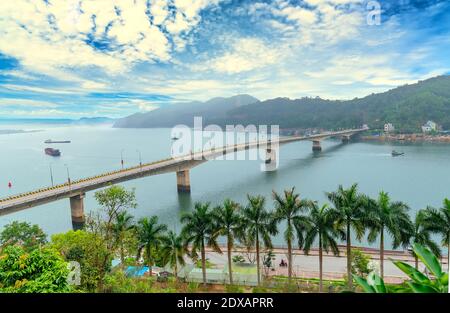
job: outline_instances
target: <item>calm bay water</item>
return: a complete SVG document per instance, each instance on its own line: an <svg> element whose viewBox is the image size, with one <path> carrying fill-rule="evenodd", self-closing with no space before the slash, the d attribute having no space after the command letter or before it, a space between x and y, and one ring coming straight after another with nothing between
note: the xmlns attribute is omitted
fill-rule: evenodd
<svg viewBox="0 0 450 313"><path fill-rule="evenodd" d="M339 141L327 140L322 143L323 152L317 156L312 153L310 141L293 143L281 147L279 169L275 172L260 172L260 161L210 161L191 170L191 195L177 195L175 173L149 177L124 183L125 188L135 188L139 206L131 212L136 218L158 214L161 221L176 229L180 229L178 220L181 213L191 210L196 201L206 201L217 204L227 197L245 204L247 193L267 196L267 207L272 208L271 192L295 186L300 196L326 202L324 192L335 190L340 183L347 187L357 181L362 192L375 196L382 189L389 192L393 199L407 202L414 212L429 205L439 207L445 197L450 197L450 145L440 144L390 144L359 142L343 145ZM121 153L122 149L126 167L138 164L140 150L143 162L163 159L170 155L170 129L114 129L110 127L72 127L41 125L0 125L0 129L34 129L40 132L0 135L0 198L52 184L48 167L52 167L55 184L67 181L66 163L72 180L120 168ZM14 220L26 221L38 224L49 234L67 231L71 228L69 199L65 199L0 218L0 227ZM45 139L62 140L72 140L71 144L57 144L51 146L62 150L62 157L54 158L44 154ZM94 191L86 195L85 210L96 210L97 206L94 199ZM393 158L390 153L393 149L404 151L406 156ZM10 190L7 185L9 180L14 185ZM282 243L281 234L275 242Z"/></svg>

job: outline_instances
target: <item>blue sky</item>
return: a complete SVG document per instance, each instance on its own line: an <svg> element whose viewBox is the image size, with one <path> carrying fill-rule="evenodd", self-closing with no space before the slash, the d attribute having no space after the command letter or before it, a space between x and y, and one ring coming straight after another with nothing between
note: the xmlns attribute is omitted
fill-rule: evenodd
<svg viewBox="0 0 450 313"><path fill-rule="evenodd" d="M351 0L169 0L66 0L17 0L0 2L0 117L69 117L100 116L119 117L140 111L149 111L166 104L246 93L263 100L276 97L298 98L308 96L336 99L347 99L387 90L394 87L450 72L450 2L445 0L387 0L381 1ZM374 25L368 17L377 16L377 3L381 9L379 25Z"/></svg>

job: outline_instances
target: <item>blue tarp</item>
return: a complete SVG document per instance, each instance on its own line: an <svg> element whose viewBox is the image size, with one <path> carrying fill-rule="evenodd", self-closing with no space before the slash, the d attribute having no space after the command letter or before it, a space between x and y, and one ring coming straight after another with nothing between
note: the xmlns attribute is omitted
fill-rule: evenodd
<svg viewBox="0 0 450 313"><path fill-rule="evenodd" d="M127 275L136 277L140 277L144 276L145 273L149 271L149 268L146 266L141 267L133 266L128 266L125 272L126 272Z"/></svg>

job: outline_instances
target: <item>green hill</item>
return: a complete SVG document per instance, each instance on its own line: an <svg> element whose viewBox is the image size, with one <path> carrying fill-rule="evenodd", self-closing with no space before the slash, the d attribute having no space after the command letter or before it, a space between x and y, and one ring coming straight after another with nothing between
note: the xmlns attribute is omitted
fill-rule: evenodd
<svg viewBox="0 0 450 313"><path fill-rule="evenodd" d="M372 128L382 128L385 122L393 123L397 129L406 132L419 131L421 126L428 120L432 120L443 126L444 129L450 129L450 76L441 76L413 84L399 87L383 93L370 95L363 98L344 101L333 101L316 98L305 98L293 100L285 98L277 98L240 107L229 111L226 119L213 121L220 124L229 123L279 124L283 128L299 127L304 128L320 127L329 129L334 128L344 128L367 124Z"/></svg>
<svg viewBox="0 0 450 313"><path fill-rule="evenodd" d="M115 127L172 127L180 122L191 126L194 115L203 115L205 124L213 123L221 125L232 124L254 124L258 125L265 124L269 125L278 124L282 128L323 128L327 129L342 128L348 128L367 124L372 128L382 128L384 124L388 122L393 123L397 130L404 132L417 132L424 123L429 120L435 121L445 129L450 129L450 75L432 78L414 84L401 86L386 92L346 101L328 100L317 98L304 98L300 99L278 98L261 101L249 96L239 96L226 99L218 98L202 103L196 103L184 106L172 106L166 109L160 109L144 114L139 113L118 121Z"/></svg>

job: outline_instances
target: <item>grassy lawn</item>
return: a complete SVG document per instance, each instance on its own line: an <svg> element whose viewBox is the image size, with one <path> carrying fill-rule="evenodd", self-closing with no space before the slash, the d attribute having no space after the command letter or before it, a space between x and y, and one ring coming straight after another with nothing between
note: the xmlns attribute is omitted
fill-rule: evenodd
<svg viewBox="0 0 450 313"><path fill-rule="evenodd" d="M236 264L234 264L233 267L233 272L236 273L248 275L256 275L257 273L257 271L256 266L244 266Z"/></svg>

